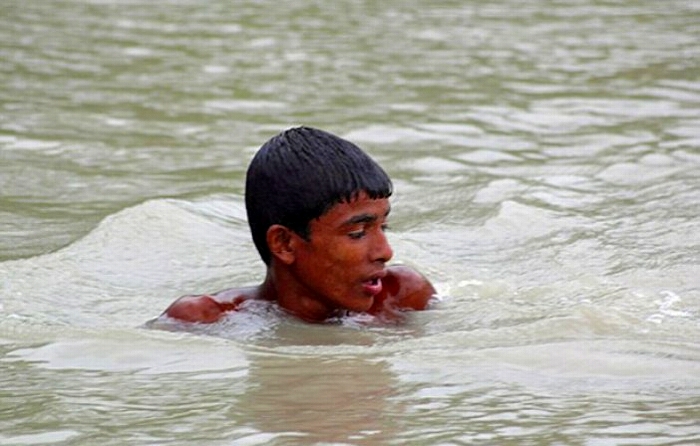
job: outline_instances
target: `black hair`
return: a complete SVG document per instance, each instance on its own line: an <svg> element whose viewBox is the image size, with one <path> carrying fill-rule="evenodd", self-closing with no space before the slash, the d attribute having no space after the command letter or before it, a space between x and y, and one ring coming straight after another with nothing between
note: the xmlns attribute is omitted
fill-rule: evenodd
<svg viewBox="0 0 700 446"><path fill-rule="evenodd" d="M353 200L361 192L365 192L371 199L388 198L394 192L391 180L384 170L358 146L331 133L308 127L297 127L282 132L263 144L252 160L247 170L245 196L246 209L254 243L263 261L269 266L271 257L266 238L267 229L274 224L283 225L308 240L309 236L309 224L313 219L318 218L336 204Z"/></svg>

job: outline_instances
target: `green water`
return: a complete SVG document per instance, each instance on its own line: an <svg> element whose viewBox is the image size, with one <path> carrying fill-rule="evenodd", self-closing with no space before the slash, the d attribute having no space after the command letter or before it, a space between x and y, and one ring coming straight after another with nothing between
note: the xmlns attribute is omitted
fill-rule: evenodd
<svg viewBox="0 0 700 446"><path fill-rule="evenodd" d="M0 2L0 445L106 445L395 444L438 445L688 445L700 443L700 81L700 4L692 1L282 1L8 1ZM380 162L395 180L390 238L397 262L412 264L432 278L442 301L399 326L376 326L356 319L329 326L308 326L261 305L212 326L182 331L156 330L143 326L180 295L256 283L265 275L248 234L242 195L246 164L263 141L287 127L304 124L323 128L356 142Z"/></svg>

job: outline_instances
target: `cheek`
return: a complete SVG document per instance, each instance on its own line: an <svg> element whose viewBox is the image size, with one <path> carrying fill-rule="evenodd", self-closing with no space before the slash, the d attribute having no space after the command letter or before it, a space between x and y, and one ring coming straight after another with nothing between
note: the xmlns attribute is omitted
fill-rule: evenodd
<svg viewBox="0 0 700 446"><path fill-rule="evenodd" d="M339 238L332 240L319 240L320 243L313 246L308 246L301 252L299 257L302 262L307 273L322 280L326 279L331 280L339 278L346 275L352 275L353 270L362 265L365 253L363 244Z"/></svg>
<svg viewBox="0 0 700 446"><path fill-rule="evenodd" d="M357 244L347 243L339 243L332 247L325 255L329 265L344 270L348 270L360 265L363 258L363 252Z"/></svg>

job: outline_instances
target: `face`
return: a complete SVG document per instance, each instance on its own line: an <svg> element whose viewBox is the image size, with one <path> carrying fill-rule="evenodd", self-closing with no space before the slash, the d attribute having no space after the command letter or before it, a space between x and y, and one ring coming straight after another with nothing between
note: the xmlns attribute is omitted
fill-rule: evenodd
<svg viewBox="0 0 700 446"><path fill-rule="evenodd" d="M385 265L391 258L393 253L386 238L385 232L390 206L388 199L370 199L365 193L361 193L356 199L350 202L337 204L319 218L311 221L309 241L299 238L293 268L297 282L301 285L306 296L333 309L346 309L354 311L365 311L370 308L376 295L382 291L382 278L386 275Z"/></svg>

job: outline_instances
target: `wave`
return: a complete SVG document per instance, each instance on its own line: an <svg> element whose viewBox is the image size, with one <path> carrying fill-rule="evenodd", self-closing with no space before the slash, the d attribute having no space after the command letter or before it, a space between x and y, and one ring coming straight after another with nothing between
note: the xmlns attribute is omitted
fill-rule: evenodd
<svg viewBox="0 0 700 446"><path fill-rule="evenodd" d="M104 219L84 237L57 251L25 259L7 261L0 264L0 277L2 285L2 308L6 314L68 325L133 325L137 321L159 312L173 298L192 290L211 287L232 277L249 282L256 258L244 216L242 200L216 197L197 202L169 199L155 199L122 210Z"/></svg>

